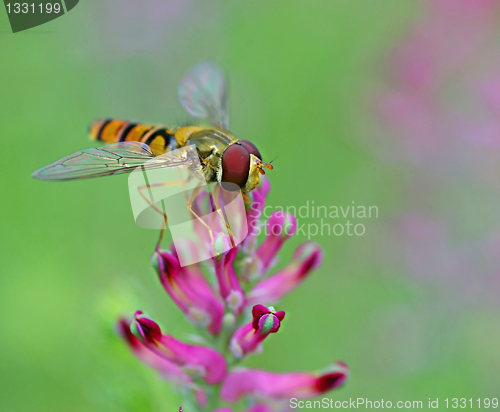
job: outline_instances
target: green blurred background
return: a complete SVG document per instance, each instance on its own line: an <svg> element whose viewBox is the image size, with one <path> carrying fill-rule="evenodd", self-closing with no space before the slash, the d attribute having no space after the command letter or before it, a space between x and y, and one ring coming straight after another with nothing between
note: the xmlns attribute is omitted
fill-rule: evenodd
<svg viewBox="0 0 500 412"><path fill-rule="evenodd" d="M454 107L471 96L461 81L493 70L498 62L488 53L479 58L461 57L460 70L439 72L440 84L428 93L436 108L435 117L396 127L380 111L380 97L394 89L397 96L413 92L398 76L397 48L412 51L411 34L429 26L429 45L453 34L435 13L426 2L391 0L253 1L249 2L174 0L81 2L72 12L47 24L12 35L6 14L0 11L2 163L0 318L0 411L160 411L178 407L178 397L156 374L135 360L113 330L116 317L142 308L180 338L190 330L180 312L162 291L148 263L157 234L136 226L131 215L126 176L57 184L30 179L32 170L90 145L86 130L92 119L110 117L175 125L188 119L176 100L176 85L185 72L203 58L217 61L229 75L231 131L237 136L255 142L267 160L279 155L269 176L273 188L268 204L300 207L308 201L320 205L377 205L380 217L365 220L365 236L317 236L313 239L325 249L325 264L277 307L288 312L284 328L265 344L264 354L249 359L247 365L278 371L317 370L338 359L350 364L351 376L345 387L326 396L341 400L360 397L397 401L460 397L498 397L500 362L498 247L498 178L497 146L468 149L468 140L460 135L463 116L457 116L456 124L442 111L447 108L458 114L472 111ZM288 243L282 257L283 262L306 237L297 235ZM404 134L415 124L427 123L429 128L411 137ZM426 131L447 122L442 134L430 137ZM413 113L413 105L395 112L398 119ZM489 47L492 42L477 40L472 51ZM422 154L421 142L437 143ZM471 38L487 24L477 24L470 34ZM415 53L425 53L427 47L415 46ZM434 52L433 61L446 58ZM475 174L485 163L492 166ZM312 217L302 223L318 223ZM472 103L474 113L482 108Z"/></svg>

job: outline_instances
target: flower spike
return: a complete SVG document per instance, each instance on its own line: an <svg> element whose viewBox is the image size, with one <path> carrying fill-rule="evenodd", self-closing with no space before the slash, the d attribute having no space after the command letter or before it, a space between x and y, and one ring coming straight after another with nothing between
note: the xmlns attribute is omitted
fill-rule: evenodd
<svg viewBox="0 0 500 412"><path fill-rule="evenodd" d="M173 246L168 252L157 248L151 259L163 288L189 321L197 326L201 335L191 335L192 344L185 343L165 333L153 319L140 311L136 312L131 324L122 318L119 322L119 331L135 356L159 372L161 376L174 384L186 397L185 407L199 405L199 410L210 412L232 412L237 409L246 412L270 412L284 399L314 397L341 386L348 377L348 367L340 362L319 373L300 372L282 373L238 368L233 366L237 361L261 351L264 340L280 330L286 313L260 303L275 304L285 295L296 289L323 260L322 248L312 242L306 242L296 249L290 262L264 279L278 260L278 254L288 239L295 233L297 224L294 216L280 211L272 214L267 223L262 217L266 200L270 190L269 180L264 177L254 191L242 194L245 204L246 220L232 222L232 233L239 229L248 229L248 234L237 247L232 247L226 228L215 210L215 203L228 204L225 192L199 193L192 205L198 216L202 216L213 230L209 231L196 219L192 220L204 250L187 239L182 242L176 241L177 251ZM180 263L185 253L198 258L209 255L214 257L193 265L182 267ZM263 231L266 235L259 246L259 236Z"/></svg>

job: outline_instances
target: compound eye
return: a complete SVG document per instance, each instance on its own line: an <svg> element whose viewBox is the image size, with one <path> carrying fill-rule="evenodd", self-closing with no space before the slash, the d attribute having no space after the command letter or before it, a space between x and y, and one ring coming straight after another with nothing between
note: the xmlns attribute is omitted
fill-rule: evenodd
<svg viewBox="0 0 500 412"><path fill-rule="evenodd" d="M250 154L252 154L258 158L262 161L262 159L261 155L259 151L254 144L249 141L245 140L238 140L239 145L240 144L247 149Z"/></svg>
<svg viewBox="0 0 500 412"><path fill-rule="evenodd" d="M227 190L236 190L244 186L248 178L250 167L250 153L244 146L236 144L231 144L224 152L222 156L222 177L221 179L222 187ZM224 183L228 183L225 186ZM238 186L238 188L234 186Z"/></svg>

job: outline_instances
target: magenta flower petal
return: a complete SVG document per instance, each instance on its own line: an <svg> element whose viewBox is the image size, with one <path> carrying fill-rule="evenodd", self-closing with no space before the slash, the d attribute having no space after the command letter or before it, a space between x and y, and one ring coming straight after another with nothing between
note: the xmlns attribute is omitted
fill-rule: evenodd
<svg viewBox="0 0 500 412"><path fill-rule="evenodd" d="M239 249L236 247L213 258L212 259L214 263L215 272L219 286L220 294L230 309L232 310L237 314L241 313L246 304L246 297L234 270L233 265L234 260Z"/></svg>
<svg viewBox="0 0 500 412"><path fill-rule="evenodd" d="M181 267L174 249L172 253L162 251L158 251L153 254L152 259L153 265L157 271L160 280L165 290L176 304L186 315L190 321L197 325L207 326L209 331L213 334L218 334L221 328L224 311L224 305L213 292L210 286L204 277L199 265L193 265Z"/></svg>
<svg viewBox="0 0 500 412"><path fill-rule="evenodd" d="M260 185L251 193L251 203L246 205L247 213L246 213L248 229L248 233L241 246L247 251L253 253L258 235L260 232L261 220L265 204L266 198L270 190L270 184L268 179L264 177L261 181Z"/></svg>
<svg viewBox="0 0 500 412"><path fill-rule="evenodd" d="M227 401L235 402L246 396L256 396L275 399L284 399L292 397L302 398L318 396L330 390L337 388L343 384L347 377L348 369L346 365L339 362L327 371L321 374L316 374L300 372L280 374L261 370L241 370L230 372L222 384L221 393L221 398Z"/></svg>
<svg viewBox="0 0 500 412"><path fill-rule="evenodd" d="M261 194L265 197L267 197L270 192L271 189L271 185L268 178L266 177L262 177L260 181L260 183L252 193L255 194L255 192L257 192Z"/></svg>
<svg viewBox="0 0 500 412"><path fill-rule="evenodd" d="M192 206L193 211L199 216L206 225L211 228L214 239L219 235L226 233L227 231L220 218L216 211L215 204L212 196L203 190L196 197ZM203 250L203 255L212 255L213 251L213 246L209 231L208 231L206 226L201 223L198 219L192 219L194 229L199 238L197 243Z"/></svg>
<svg viewBox="0 0 500 412"><path fill-rule="evenodd" d="M152 352L143 345L139 338L136 337L130 330L129 323L124 319L120 319L118 323L118 330L120 334L124 339L136 357L149 366L156 370L165 379L177 383L188 385L192 383L192 379L175 364Z"/></svg>
<svg viewBox="0 0 500 412"><path fill-rule="evenodd" d="M258 191L254 191L252 195L252 202L246 213L248 229L248 233L242 244L245 247L253 242L258 234L258 228L260 220L265 203L265 195Z"/></svg>
<svg viewBox="0 0 500 412"><path fill-rule="evenodd" d="M268 220L267 225L267 237L259 247L257 251L257 256L261 263L263 272L265 273L275 261L277 253L280 251L285 241L291 237L296 232L296 218L292 215L279 211L273 213Z"/></svg>
<svg viewBox="0 0 500 412"><path fill-rule="evenodd" d="M230 350L235 357L241 358L260 349L260 345L267 337L271 333L275 333L279 330L281 323L285 315L284 311L277 312L271 307L266 307L262 305L255 305L252 310L253 320L249 323L242 326L236 330L231 339L230 344Z"/></svg>
<svg viewBox="0 0 500 412"><path fill-rule="evenodd" d="M138 310L135 315L135 319L132 330L141 340L144 345L150 350L161 357L177 365L184 371L203 378L209 384L217 384L223 379L226 373L226 363L224 358L220 353L213 349L207 347L183 343L169 335L161 333L160 327L152 320Z"/></svg>
<svg viewBox="0 0 500 412"><path fill-rule="evenodd" d="M118 328L120 334L125 340L135 356L145 364L159 372L161 377L181 387L188 388L192 388L194 394L198 403L201 407L205 407L206 403L206 395L204 391L194 383L190 376L174 363L167 360L148 349L130 330L129 323L124 319L119 319Z"/></svg>
<svg viewBox="0 0 500 412"><path fill-rule="evenodd" d="M290 263L285 267L270 277L259 282L255 286L248 294L248 304L253 304L264 301L274 303L278 302L282 297L293 290L315 269L321 264L323 255L320 247L312 242L306 242L297 248Z"/></svg>

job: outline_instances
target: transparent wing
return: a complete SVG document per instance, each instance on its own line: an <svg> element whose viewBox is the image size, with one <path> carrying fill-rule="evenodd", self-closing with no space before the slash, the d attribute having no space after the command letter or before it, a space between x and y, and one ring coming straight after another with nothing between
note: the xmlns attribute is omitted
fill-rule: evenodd
<svg viewBox="0 0 500 412"><path fill-rule="evenodd" d="M120 142L97 148L86 149L72 154L46 166L39 169L32 173L32 177L42 180L62 181L67 180L83 179L118 174L129 173L146 162L145 169L151 169L184 165L191 165L191 160L185 157L176 157L172 155L165 155L157 156L152 153L148 145L137 142Z"/></svg>
<svg viewBox="0 0 500 412"><path fill-rule="evenodd" d="M199 64L192 69L181 81L178 87L178 99L183 106L192 116L207 119L211 121L213 125L228 131L227 95L226 97L226 83L224 75L218 66L212 62L207 61Z"/></svg>

